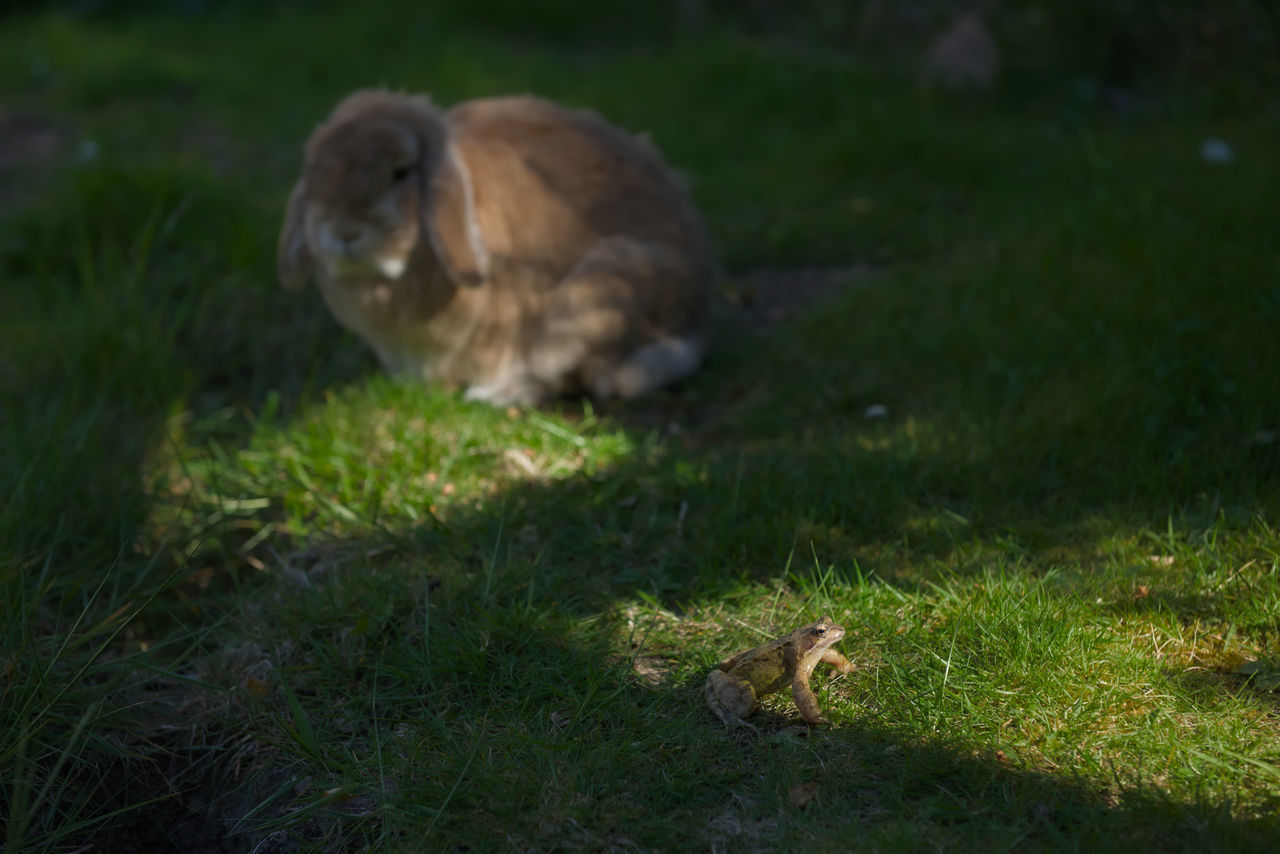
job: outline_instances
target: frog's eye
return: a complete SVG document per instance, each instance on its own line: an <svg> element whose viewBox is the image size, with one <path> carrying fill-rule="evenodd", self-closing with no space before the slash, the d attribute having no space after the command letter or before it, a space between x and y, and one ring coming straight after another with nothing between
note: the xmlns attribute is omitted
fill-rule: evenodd
<svg viewBox="0 0 1280 854"><path fill-rule="evenodd" d="M826 631L826 627L818 625L814 628L814 632L817 636L821 637L825 635Z"/></svg>

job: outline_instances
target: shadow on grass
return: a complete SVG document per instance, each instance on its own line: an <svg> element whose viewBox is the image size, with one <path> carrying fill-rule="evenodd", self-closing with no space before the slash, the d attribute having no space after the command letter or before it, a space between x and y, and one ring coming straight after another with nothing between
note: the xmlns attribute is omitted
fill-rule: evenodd
<svg viewBox="0 0 1280 854"><path fill-rule="evenodd" d="M7 285L4 294L6 353L0 365L0 388L7 402L3 412L6 482L20 486L5 514L13 542L25 539L24 530L39 531L30 541L49 540L60 519L72 530L65 540L111 555L145 517L155 485L139 477L182 438L233 443L249 434L246 417L268 408L287 413L328 386L357 377L373 363L352 348L327 344L341 335L320 309L290 303L256 272L270 269L267 225L247 215L243 197L206 172L179 165L135 169L94 164L77 170L67 185L7 224L0 264Z"/></svg>
<svg viewBox="0 0 1280 854"><path fill-rule="evenodd" d="M322 348L327 317L293 311L273 329L262 318L287 315L247 270L266 268L260 229L237 194L204 173L178 166L128 169L96 164L82 169L31 209L6 221L0 241L0 341L0 480L7 490L0 511L0 596L7 612L0 653L11 675L28 674L22 692L0 691L0 777L0 809L10 820L8 842L56 845L60 836L94 815L105 799L115 808L171 792L198 763L196 744L168 751L174 722L147 724L149 738L129 742L140 728L130 711L152 700L133 691L135 668L184 668L209 626L193 627L190 609L206 592L185 561L172 562L151 552L136 537L154 510L155 497L184 477L173 451L184 440L231 446L248 434L248 416L270 406L286 413L330 383L358 375L365 363ZM183 773L156 774L152 768L179 753L188 761ZM138 786L103 786L117 768ZM141 753L149 756L144 769L132 764Z"/></svg>

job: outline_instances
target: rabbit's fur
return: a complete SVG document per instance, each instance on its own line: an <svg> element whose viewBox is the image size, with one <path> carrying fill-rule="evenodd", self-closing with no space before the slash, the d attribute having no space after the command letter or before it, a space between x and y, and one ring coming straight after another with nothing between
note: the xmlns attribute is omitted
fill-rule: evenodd
<svg viewBox="0 0 1280 854"><path fill-rule="evenodd" d="M296 290L313 274L334 317L369 342L387 369L466 388L468 397L498 404L530 404L568 392L629 399L695 371L706 351L710 301L715 265L704 225L684 188L653 147L587 111L572 110L531 96L471 100L443 112L424 97L367 89L348 96L312 134L306 145L304 170L288 201L278 249L278 272L283 286Z"/></svg>

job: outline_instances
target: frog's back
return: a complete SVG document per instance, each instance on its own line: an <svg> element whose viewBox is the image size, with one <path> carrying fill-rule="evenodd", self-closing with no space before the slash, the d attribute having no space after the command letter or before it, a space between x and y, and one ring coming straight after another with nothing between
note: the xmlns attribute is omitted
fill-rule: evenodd
<svg viewBox="0 0 1280 854"><path fill-rule="evenodd" d="M776 646L755 651L738 662L732 669L733 675L751 684L758 696L777 691L789 682L786 646Z"/></svg>

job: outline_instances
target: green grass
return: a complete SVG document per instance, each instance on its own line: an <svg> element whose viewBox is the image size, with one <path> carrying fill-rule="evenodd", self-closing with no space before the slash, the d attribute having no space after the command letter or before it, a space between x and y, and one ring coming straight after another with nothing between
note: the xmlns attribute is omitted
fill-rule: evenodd
<svg viewBox="0 0 1280 854"><path fill-rule="evenodd" d="M1280 841L1280 389L1277 113L1226 84L1221 103L1155 87L1120 115L1064 86L1038 89L1016 76L995 93L950 95L921 88L905 68L747 34L718 20L688 31L631 11L638 29L549 2L512 18L498 4L415 6L392 15L280 3L263 13L234 2L205 13L36 14L7 18L0 39L0 92L57 130L61 146L0 194L0 483L0 806L7 850L61 850L93 838L144 851L227 836L243 851L269 839L304 850L793 849L1268 850ZM838 297L760 334L726 308L718 348L704 371L682 387L630 407L577 404L506 413L379 375L374 360L327 317L316 294L283 295L273 282L273 238L306 132L341 92L371 82L431 91L441 100L532 89L647 130L688 176L739 292L748 268L871 263ZM814 684L832 727L804 734L784 697L767 701L752 732L728 733L702 704L702 679L717 660L830 612L844 627L854 674ZM1228 139L1237 159L1215 167L1198 157L1205 138ZM76 160L87 138L100 155Z"/></svg>

